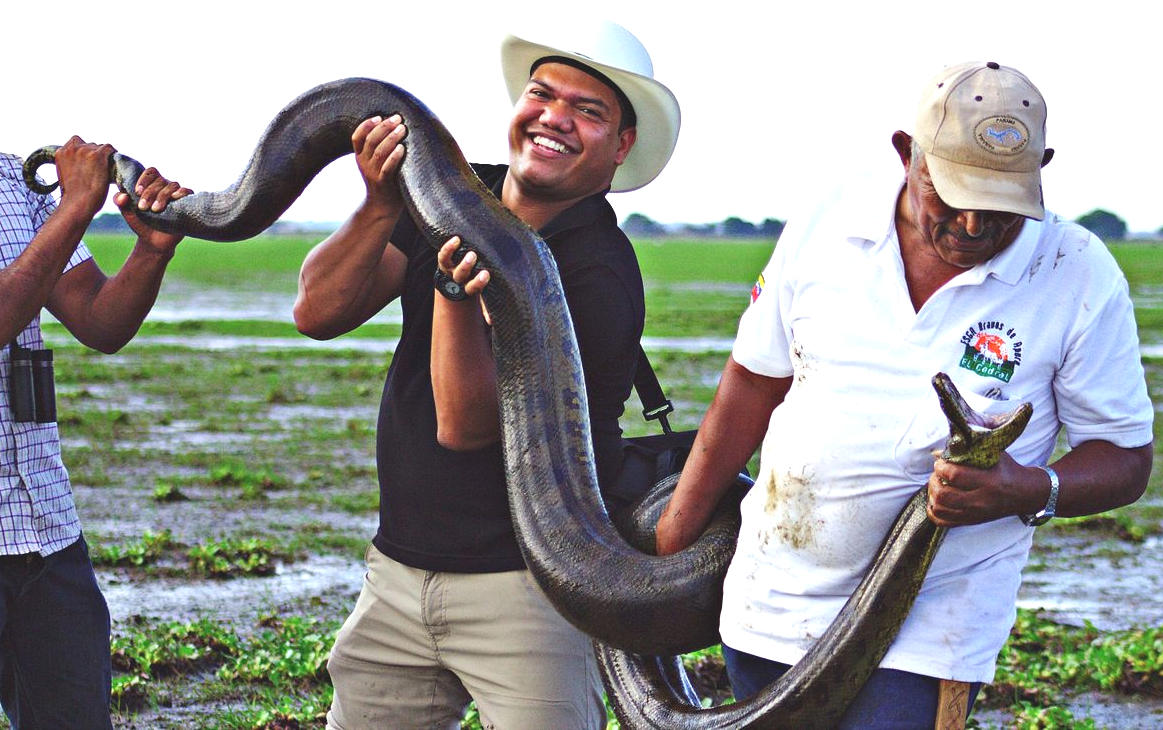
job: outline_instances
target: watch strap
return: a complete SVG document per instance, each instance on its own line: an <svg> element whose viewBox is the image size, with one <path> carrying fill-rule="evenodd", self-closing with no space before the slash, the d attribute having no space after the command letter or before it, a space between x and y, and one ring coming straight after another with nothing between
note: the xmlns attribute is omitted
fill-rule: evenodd
<svg viewBox="0 0 1163 730"><path fill-rule="evenodd" d="M1046 473L1050 481L1050 493L1046 505L1039 511L1031 515L1018 515L1023 523L1032 527L1043 525L1055 516L1060 484L1059 478L1055 470L1047 466L1036 466Z"/></svg>

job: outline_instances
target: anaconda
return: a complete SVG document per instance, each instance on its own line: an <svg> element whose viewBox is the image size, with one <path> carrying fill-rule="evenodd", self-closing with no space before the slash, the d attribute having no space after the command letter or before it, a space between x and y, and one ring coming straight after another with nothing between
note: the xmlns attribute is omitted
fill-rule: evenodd
<svg viewBox="0 0 1163 730"><path fill-rule="evenodd" d="M927 487L920 488L906 504L879 549L868 572L827 631L789 672L749 700L705 710L685 679L681 661L676 657L645 656L596 643L600 666L614 712L625 728L669 730L702 730L734 728L820 730L834 727L887 651L913 603L946 531L927 519ZM1028 402L1003 417L985 418L967 405L948 376L940 372L931 379L951 430L942 457L952 462L988 468L996 464L1004 450L1022 433L1033 412Z"/></svg>
<svg viewBox="0 0 1163 730"><path fill-rule="evenodd" d="M493 275L484 296L493 318L492 334L503 420L502 438L511 512L521 550L532 574L561 615L600 642L638 655L673 655L716 643L722 579L734 548L739 523L730 503L721 505L711 526L690 548L658 558L629 545L612 525L599 494L580 359L557 268L545 243L501 204L476 178L450 134L424 105L399 87L370 79L346 79L318 86L293 101L269 123L240 179L224 191L198 193L171 203L162 214L142 213L158 229L215 241L238 241L255 236L277 220L325 165L350 152L350 134L363 119L399 113L408 126L407 151L398 176L405 204L435 249L455 233ZM115 182L136 203L133 187L143 166L118 153L113 160ZM818 659L797 669L811 689L842 681L833 662L820 672ZM853 650L859 657L873 652L884 636L867 628L855 614L848 644L868 643L868 650ZM51 147L30 155L24 176L35 184L35 167L52 160ZM882 584L854 614L880 602L895 603L890 584ZM897 548L879 561L888 571L912 550ZM660 669L675 694L681 692L681 674Z"/></svg>

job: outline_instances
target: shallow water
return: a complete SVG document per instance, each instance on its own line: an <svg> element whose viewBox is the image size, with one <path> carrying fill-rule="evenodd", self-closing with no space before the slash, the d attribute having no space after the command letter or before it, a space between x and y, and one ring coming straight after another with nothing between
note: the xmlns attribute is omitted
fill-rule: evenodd
<svg viewBox="0 0 1163 730"><path fill-rule="evenodd" d="M1152 537L1137 545L1116 541L1099 540L1083 535L1037 536L1037 551L1023 575L1023 583L1019 592L1019 606L1026 608L1045 608L1057 621L1078 625L1086 621L1103 631L1163 625L1163 539Z"/></svg>
<svg viewBox="0 0 1163 730"><path fill-rule="evenodd" d="M308 603L313 605L312 611L318 612L320 603L332 605L337 613L350 609L360 588L364 569L363 562L332 555L312 555L301 561L278 564L274 575L259 577L240 577L227 580L154 577L143 579L115 569L98 569L98 578L110 609L114 625L139 616L155 621L188 621L207 618L232 624L239 629L255 625L260 616L275 611L299 614Z"/></svg>

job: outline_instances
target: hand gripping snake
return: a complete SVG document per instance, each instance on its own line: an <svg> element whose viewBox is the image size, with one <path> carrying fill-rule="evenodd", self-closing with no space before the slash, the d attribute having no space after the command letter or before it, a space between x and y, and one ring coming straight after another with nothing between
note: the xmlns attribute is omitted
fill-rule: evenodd
<svg viewBox="0 0 1163 730"><path fill-rule="evenodd" d="M596 640L607 662L605 674L615 706L627 727L817 726L765 717L799 717L803 707L860 673L817 651L761 697L774 696L756 720L718 720L719 709L692 713L680 706L676 725L652 714L689 700L689 686L676 659L661 658L716 644L723 575L733 553L739 525L738 500L746 485L738 484L719 507L709 527L691 547L670 556L654 556L629 544L609 519L599 493L580 358L556 265L541 237L501 205L473 173L449 132L421 102L397 86L374 80L354 78L323 84L296 98L270 122L241 177L225 191L197 193L170 203L163 213L139 212L153 228L214 241L241 241L261 233L288 208L323 167L351 151L351 132L366 118L399 113L408 127L407 151L397 176L406 206L434 249L456 234L493 276L483 295L493 318L492 336L503 422L502 437L511 513L519 543L529 569L558 612ZM853 666L875 666L895 634L875 617L891 609L902 616L901 595L914 596L924 575L914 559L934 550L940 534L924 517L924 498L919 493L905 510L869 573L880 577L818 642L826 646L836 631ZM144 166L118 152L111 158L111 177L136 205L134 186ZM47 191L35 177L37 167L52 161L55 148L46 147L30 155L23 170L30 188ZM658 511L645 510L639 530L648 546ZM912 593L897 589L903 579Z"/></svg>

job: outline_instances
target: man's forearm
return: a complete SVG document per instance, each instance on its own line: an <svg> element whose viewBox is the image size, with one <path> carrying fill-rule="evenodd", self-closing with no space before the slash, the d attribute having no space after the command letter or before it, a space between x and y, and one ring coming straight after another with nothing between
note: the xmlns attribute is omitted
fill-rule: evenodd
<svg viewBox="0 0 1163 730"><path fill-rule="evenodd" d="M452 302L434 293L434 316L431 347L431 379L437 418L437 439L441 445L452 450L468 450L481 448L499 440L501 432L496 370L488 330L483 319L479 297L474 296L460 302Z"/></svg>
<svg viewBox="0 0 1163 730"><path fill-rule="evenodd" d="M86 209L66 199L48 219L23 253L10 265L0 271L0 341L0 345L10 342L44 307L61 273L81 240L90 220Z"/></svg>
<svg viewBox="0 0 1163 730"><path fill-rule="evenodd" d="M1153 444L1131 449L1120 448L1108 442L1095 440L1081 443L1052 465L1061 480L1056 512L1060 516L1066 517L1096 514L1135 502L1144 492L1151 470L1153 458Z"/></svg>
<svg viewBox="0 0 1163 730"><path fill-rule="evenodd" d="M703 421L675 491L657 526L657 548L660 554L675 552L691 544L702 530L719 500L762 441L772 412L781 403L791 384L791 378L771 378L752 373L729 358L712 403Z"/></svg>
<svg viewBox="0 0 1163 730"><path fill-rule="evenodd" d="M166 269L174 252L161 252L138 242L118 273L114 276L104 280L93 296L84 335L79 337L84 344L106 353L116 352L131 340L154 305Z"/></svg>

